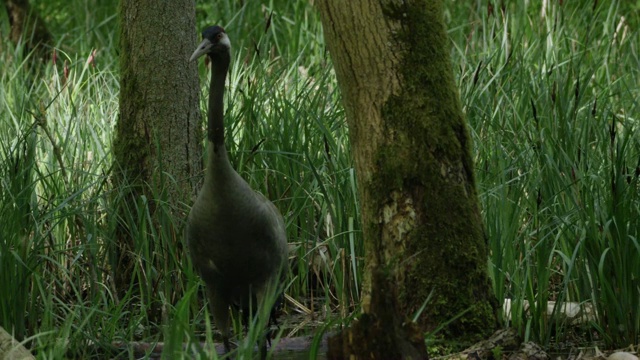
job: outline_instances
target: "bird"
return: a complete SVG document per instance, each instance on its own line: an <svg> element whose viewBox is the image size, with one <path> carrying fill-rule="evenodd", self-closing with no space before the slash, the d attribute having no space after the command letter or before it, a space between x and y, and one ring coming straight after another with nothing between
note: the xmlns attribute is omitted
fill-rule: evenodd
<svg viewBox="0 0 640 360"><path fill-rule="evenodd" d="M249 185L232 167L225 147L223 98L225 90L225 82L231 59L231 45L228 35L221 26L214 25L204 29L201 42L191 56L189 62L194 61L203 56L208 57L211 67L211 77L207 116L207 156L204 182L190 211L187 219L186 236L191 259L205 286L213 319L222 335L225 352L230 352L230 308L239 308L260 315L259 306L282 293L287 264L288 248L284 219L274 204L261 194L253 190ZM271 341L266 331L259 341L260 357L266 359L266 343ZM265 320L267 324L274 319L270 313Z"/></svg>

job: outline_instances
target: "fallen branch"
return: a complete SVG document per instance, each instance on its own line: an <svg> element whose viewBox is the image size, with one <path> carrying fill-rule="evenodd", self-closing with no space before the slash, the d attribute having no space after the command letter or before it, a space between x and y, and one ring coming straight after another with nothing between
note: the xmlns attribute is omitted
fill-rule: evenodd
<svg viewBox="0 0 640 360"><path fill-rule="evenodd" d="M27 349L10 334L0 326L0 359L5 360L35 360L35 359L28 349Z"/></svg>

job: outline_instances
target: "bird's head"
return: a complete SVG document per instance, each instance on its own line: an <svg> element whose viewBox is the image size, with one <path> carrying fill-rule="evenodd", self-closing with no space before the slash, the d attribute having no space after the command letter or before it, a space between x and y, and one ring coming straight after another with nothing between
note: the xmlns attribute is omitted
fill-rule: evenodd
<svg viewBox="0 0 640 360"><path fill-rule="evenodd" d="M230 41L224 29L219 26L209 26L202 33L203 39L191 56L189 61L193 61L205 54L212 56L230 51Z"/></svg>

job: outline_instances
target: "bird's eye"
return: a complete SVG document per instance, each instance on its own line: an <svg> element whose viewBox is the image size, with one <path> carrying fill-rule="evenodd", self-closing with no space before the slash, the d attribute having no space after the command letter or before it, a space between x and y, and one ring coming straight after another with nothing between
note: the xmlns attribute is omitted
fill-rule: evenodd
<svg viewBox="0 0 640 360"><path fill-rule="evenodd" d="M218 40L222 39L223 35L224 34L220 33L216 35L216 39Z"/></svg>

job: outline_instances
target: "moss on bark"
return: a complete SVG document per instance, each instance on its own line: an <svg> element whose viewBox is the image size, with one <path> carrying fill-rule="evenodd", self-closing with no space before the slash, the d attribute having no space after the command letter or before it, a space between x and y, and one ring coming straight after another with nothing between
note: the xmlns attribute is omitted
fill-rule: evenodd
<svg viewBox="0 0 640 360"><path fill-rule="evenodd" d="M433 330L442 323L469 309L459 320L446 327L446 336L474 341L493 332L496 325L495 308L497 304L492 295L486 267L487 251L473 171L470 141L453 75L449 51L449 42L442 17L442 3L438 1L409 1L398 7L391 5L386 9L387 17L403 24L394 39L401 45L403 54L398 68L403 80L401 93L390 97L383 107L382 114L388 141L378 154L379 173L383 176L370 186L379 198L386 196L390 189L398 189L413 201L415 212L414 225L407 241L406 254L420 254L413 258L404 286L399 293L400 303L405 305L404 313L414 313L433 289L435 301L427 307L420 321L426 330Z"/></svg>
<svg viewBox="0 0 640 360"><path fill-rule="evenodd" d="M387 318L384 312L394 311L398 319L412 319L433 290L432 300L418 319L419 329L430 331L460 314L465 313L443 330L447 338L459 341L474 341L491 333L497 325L495 312L497 303L492 294L487 272L487 250L473 172L470 141L453 75L441 1L414 0L410 1L354 2L325 0L320 2L326 40L334 62L347 113L361 199L368 280L364 285L363 319ZM385 285L385 293L392 297L392 309L376 306L380 292L375 286ZM375 332L360 338L356 333L361 326L357 325L344 333L342 345L348 344L350 338L369 339L373 345ZM344 355L364 356L363 345L344 349ZM388 269L389 282L379 282L373 275L381 268Z"/></svg>

